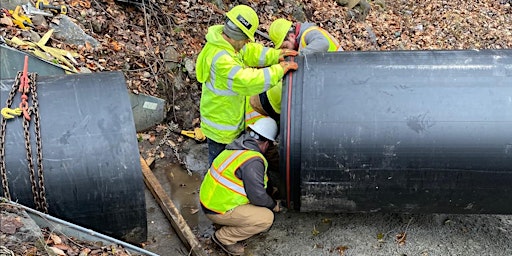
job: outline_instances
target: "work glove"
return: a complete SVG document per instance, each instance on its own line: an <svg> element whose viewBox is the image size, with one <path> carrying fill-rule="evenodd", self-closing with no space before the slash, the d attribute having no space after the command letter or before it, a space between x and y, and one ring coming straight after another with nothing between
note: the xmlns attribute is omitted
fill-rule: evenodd
<svg viewBox="0 0 512 256"><path fill-rule="evenodd" d="M283 73L285 74L290 70L297 70L298 68L298 64L296 62L290 61L283 61L279 63L282 67L284 71Z"/></svg>
<svg viewBox="0 0 512 256"><path fill-rule="evenodd" d="M19 108L11 109L6 107L1 109L1 114L4 119L10 119L15 117L13 116L20 116L22 112L23 111Z"/></svg>
<svg viewBox="0 0 512 256"><path fill-rule="evenodd" d="M297 56L298 54L298 52L294 50L288 49L282 49L279 56L279 61L284 61L285 57L290 56Z"/></svg>
<svg viewBox="0 0 512 256"><path fill-rule="evenodd" d="M277 212L276 213L281 211L281 205L280 207L281 201L282 200L276 200L276 205L272 210L273 212Z"/></svg>

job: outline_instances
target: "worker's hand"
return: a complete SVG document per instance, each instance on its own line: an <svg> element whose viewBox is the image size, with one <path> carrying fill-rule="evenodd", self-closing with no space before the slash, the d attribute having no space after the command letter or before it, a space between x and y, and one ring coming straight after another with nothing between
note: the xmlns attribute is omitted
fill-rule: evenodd
<svg viewBox="0 0 512 256"><path fill-rule="evenodd" d="M272 211L277 213L278 212L282 211L281 210L280 203L281 205L281 200L276 200L276 205L273 209Z"/></svg>
<svg viewBox="0 0 512 256"><path fill-rule="evenodd" d="M279 61L284 61L284 58L288 56L297 56L298 54L298 52L294 50L288 49L282 49L279 56Z"/></svg>
<svg viewBox="0 0 512 256"><path fill-rule="evenodd" d="M6 107L1 109L1 114L4 119L10 119L15 117L13 116L20 116L22 112L23 111L19 108L11 109Z"/></svg>
<svg viewBox="0 0 512 256"><path fill-rule="evenodd" d="M283 68L285 74L290 70L297 70L298 68L298 64L296 62L290 61L283 61L279 63Z"/></svg>

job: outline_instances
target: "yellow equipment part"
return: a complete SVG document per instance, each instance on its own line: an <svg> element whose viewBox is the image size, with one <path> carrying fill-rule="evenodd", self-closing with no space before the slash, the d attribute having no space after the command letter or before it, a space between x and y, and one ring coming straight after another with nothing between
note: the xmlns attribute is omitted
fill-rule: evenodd
<svg viewBox="0 0 512 256"><path fill-rule="evenodd" d="M19 108L12 109L10 108L5 107L0 110L1 114L4 119L11 119L15 117L16 116L20 116L22 112L23 111Z"/></svg>
<svg viewBox="0 0 512 256"><path fill-rule="evenodd" d="M36 3L36 8L41 10L48 9L56 13L65 14L63 15L67 14L67 6L65 5L56 6L49 3L49 1L45 0L38 0Z"/></svg>
<svg viewBox="0 0 512 256"><path fill-rule="evenodd" d="M195 127L193 131L189 131L183 130L180 131L180 134L187 136L201 142L205 140L206 139L205 135L204 135L199 127Z"/></svg>

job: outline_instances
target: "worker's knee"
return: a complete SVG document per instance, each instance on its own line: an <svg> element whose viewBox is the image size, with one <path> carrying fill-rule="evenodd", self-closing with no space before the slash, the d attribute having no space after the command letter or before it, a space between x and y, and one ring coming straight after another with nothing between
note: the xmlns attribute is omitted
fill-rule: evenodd
<svg viewBox="0 0 512 256"><path fill-rule="evenodd" d="M258 223L256 223L256 227L257 225L261 230L258 232L262 232L267 230L272 226L274 219L274 213L270 210L265 208L265 210L261 212L258 219Z"/></svg>

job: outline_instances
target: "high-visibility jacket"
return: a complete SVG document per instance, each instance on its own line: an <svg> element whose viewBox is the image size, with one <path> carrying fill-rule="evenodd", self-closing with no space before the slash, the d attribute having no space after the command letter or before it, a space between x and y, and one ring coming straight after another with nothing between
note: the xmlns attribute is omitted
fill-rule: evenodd
<svg viewBox="0 0 512 256"><path fill-rule="evenodd" d="M329 47L328 47L327 51L338 51L342 50L339 43L337 39L336 39L325 30L317 26L310 26L303 31L300 35L299 53L303 49L307 47L306 38L305 40L307 34L312 31L318 31L326 38L329 43ZM265 93L272 107L277 114L281 114L282 87L282 83L279 83L278 85L270 89Z"/></svg>
<svg viewBox="0 0 512 256"><path fill-rule="evenodd" d="M210 27L206 36L207 43L199 54L196 64L197 80L202 83L202 94L200 104L201 128L206 137L221 144L227 144L233 141L244 130L244 120L246 96L256 95L265 91L278 84L284 74L283 68L278 64L280 50L266 47L256 43L248 43L238 53L222 36L223 25L216 25Z"/></svg>
<svg viewBox="0 0 512 256"><path fill-rule="evenodd" d="M281 107L282 87L282 83L281 81L278 85L272 88L266 92L267 97L272 107L277 114L280 114L281 112Z"/></svg>
<svg viewBox="0 0 512 256"><path fill-rule="evenodd" d="M212 165L206 174L200 188L200 200L203 206L212 211L222 214L240 205L248 204L249 200L245 192L243 180L239 179L235 174L236 170L247 161L256 157L262 159L265 167L264 186L267 187L268 177L266 173L268 163L261 153L253 150L225 150L213 161Z"/></svg>
<svg viewBox="0 0 512 256"><path fill-rule="evenodd" d="M333 36L323 29L317 26L312 26L308 28L300 35L299 53L302 49L303 49L307 47L308 43L306 41L306 36L309 32L313 31L317 31L321 33L328 41L329 43L329 47L327 51L337 51L341 49L338 40L335 38Z"/></svg>

